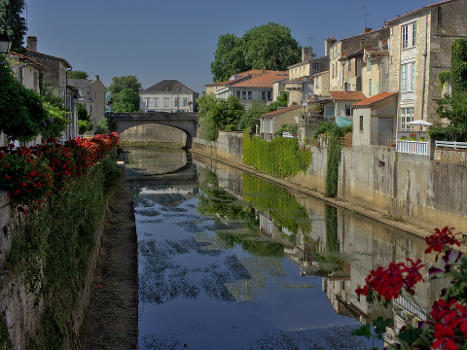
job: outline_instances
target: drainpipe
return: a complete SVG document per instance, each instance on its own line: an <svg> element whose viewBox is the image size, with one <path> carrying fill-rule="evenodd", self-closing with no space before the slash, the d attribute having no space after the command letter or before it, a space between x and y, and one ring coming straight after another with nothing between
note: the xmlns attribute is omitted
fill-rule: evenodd
<svg viewBox="0 0 467 350"><path fill-rule="evenodd" d="M425 96L426 74L427 52L428 44L428 14L426 15L425 32L425 42L424 61L423 79L422 98L422 105L421 116L421 120L424 120Z"/></svg>
<svg viewBox="0 0 467 350"><path fill-rule="evenodd" d="M67 99L68 95L67 97L68 76L68 72L72 70L72 68L68 68L70 69L65 69L65 84L64 99L64 103L65 109L69 111L72 118L72 124L74 125L73 121L73 117L71 109L71 103L70 105L70 109L68 109ZM72 127L74 129L73 125L71 128L70 126L68 138L71 138Z"/></svg>

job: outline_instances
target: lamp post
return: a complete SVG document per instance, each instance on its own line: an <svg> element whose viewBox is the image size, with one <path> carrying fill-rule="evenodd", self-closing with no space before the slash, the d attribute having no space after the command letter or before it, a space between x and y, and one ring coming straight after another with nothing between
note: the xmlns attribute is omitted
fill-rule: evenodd
<svg viewBox="0 0 467 350"><path fill-rule="evenodd" d="M6 34L0 34L0 54L7 54L10 52L11 46L11 42L9 38Z"/></svg>

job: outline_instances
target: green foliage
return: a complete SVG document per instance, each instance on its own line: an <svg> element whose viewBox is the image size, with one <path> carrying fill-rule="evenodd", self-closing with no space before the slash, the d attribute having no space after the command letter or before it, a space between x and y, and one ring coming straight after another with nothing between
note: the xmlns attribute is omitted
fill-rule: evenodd
<svg viewBox="0 0 467 350"><path fill-rule="evenodd" d="M463 38L454 41L451 51L452 52L451 61L451 66L450 75L452 87L453 95L467 90L467 39Z"/></svg>
<svg viewBox="0 0 467 350"><path fill-rule="evenodd" d="M25 7L25 3L24 0L0 0L0 35L7 35L12 43L11 48L13 50L18 50L22 46L23 42L23 38L27 30L26 22L22 14Z"/></svg>
<svg viewBox="0 0 467 350"><path fill-rule="evenodd" d="M83 134L88 131L91 130L92 130L92 123L86 120L78 120L78 122L79 134Z"/></svg>
<svg viewBox="0 0 467 350"><path fill-rule="evenodd" d="M450 125L452 126L444 127L439 127L437 126L433 127L429 130L429 134L430 138L434 140L447 141L464 141L465 137L465 135L463 131L463 128L455 128L457 127Z"/></svg>
<svg viewBox="0 0 467 350"><path fill-rule="evenodd" d="M253 176L244 173L242 177L243 187L243 198L250 203L257 209L267 211L271 216L275 223L281 227L284 227L295 235L300 227L305 232L311 231L311 221L305 208L297 202L294 196L285 189L275 184L265 181Z"/></svg>
<svg viewBox="0 0 467 350"><path fill-rule="evenodd" d="M450 71L444 71L439 74L440 83L440 87L442 88L444 84L450 81Z"/></svg>
<svg viewBox="0 0 467 350"><path fill-rule="evenodd" d="M87 73L83 71L69 71L68 74L68 79L88 79L88 73Z"/></svg>
<svg viewBox="0 0 467 350"><path fill-rule="evenodd" d="M232 248L237 244L240 244L242 248L250 253L258 256L271 257L282 257L284 252L284 247L281 243L272 241L268 239L261 239L258 235L252 234L245 234L226 231L216 231L216 235L226 243L227 243L227 247Z"/></svg>
<svg viewBox="0 0 467 350"><path fill-rule="evenodd" d="M46 110L43 108L40 96L32 90L27 89L14 78L8 65L4 57L0 56L0 130L7 134L10 139L17 139L21 141L27 141L32 139L42 131L49 117Z"/></svg>
<svg viewBox="0 0 467 350"><path fill-rule="evenodd" d="M89 258L96 239L95 233L102 218L108 194L116 185L120 173L116 164L116 151L113 152L91 169L88 174L77 182L70 183L60 192L55 193L50 196L45 207L41 211L33 213L15 228L21 232L13 242L12 247L6 261L10 269L23 273L28 290L37 296L43 295L45 303L45 311L37 334L31 341L29 349L62 349L64 340L72 335L71 322L78 295L84 284Z"/></svg>
<svg viewBox="0 0 467 350"><path fill-rule="evenodd" d="M112 111L119 113L128 113L137 111L139 108L139 93L134 91L133 89L128 88L124 88L116 94L112 94Z"/></svg>
<svg viewBox="0 0 467 350"><path fill-rule="evenodd" d="M295 175L300 171L305 171L311 162L312 158L312 153L307 150L301 150L297 140L293 138L276 138L269 142L255 136L251 137L245 132L243 138L243 162L248 165L252 165L259 170L271 175L279 177L283 177Z"/></svg>
<svg viewBox="0 0 467 350"><path fill-rule="evenodd" d="M90 114L87 111L84 105L78 102L77 107L78 120L79 134L83 134L88 131L92 130L93 126L92 122L92 118Z"/></svg>
<svg viewBox="0 0 467 350"><path fill-rule="evenodd" d="M449 119L452 123L451 127L446 128L446 131L439 130L431 131L437 128L430 129L430 137L439 140L441 140L434 137L437 133L441 133L447 135L452 133L451 128L457 129L456 135L462 135L458 141L462 141L466 138L467 108L467 92L459 92L450 96L446 96L438 101L438 107L437 111L440 117L445 117ZM456 139L451 139L447 141L452 141ZM464 83L467 84L467 81Z"/></svg>
<svg viewBox="0 0 467 350"><path fill-rule="evenodd" d="M216 98L214 94L206 94L197 99L198 106L199 126L205 138L210 141L213 141L217 139L219 130L224 129L228 125L237 125L244 111L244 106L241 104L239 99L234 96L231 96L226 100Z"/></svg>
<svg viewBox="0 0 467 350"><path fill-rule="evenodd" d="M99 122L97 125L95 133L98 134L110 133L110 130L107 119L106 117L103 117Z"/></svg>
<svg viewBox="0 0 467 350"><path fill-rule="evenodd" d="M243 56L241 41L241 39L232 34L228 33L219 36L218 42L214 56L214 60L211 64L211 72L213 75L213 79L215 82L228 80L231 75L247 70Z"/></svg>
<svg viewBox="0 0 467 350"><path fill-rule="evenodd" d="M66 126L69 122L68 118L69 112L46 101L45 98L42 98L43 106L47 112L49 116L44 129L41 134L44 138L59 138L62 134L62 133L66 128Z"/></svg>
<svg viewBox="0 0 467 350"><path fill-rule="evenodd" d="M326 250L330 252L340 252L340 245L338 237L337 218L337 208L329 205L325 205L325 212L326 234Z"/></svg>
<svg viewBox="0 0 467 350"><path fill-rule="evenodd" d="M246 111L241 117L239 124L239 128L247 130L251 132L255 131L255 126L259 124L259 117L263 114L268 113L268 107L260 102L258 101L253 101L251 108Z"/></svg>
<svg viewBox="0 0 467 350"><path fill-rule="evenodd" d="M137 93L141 92L141 85L136 76L123 76L119 77L113 77L110 89L113 100L113 97L121 92L125 89L129 89Z"/></svg>
<svg viewBox="0 0 467 350"><path fill-rule="evenodd" d="M271 70L287 70L287 67L300 61L301 58L300 47L297 41L292 37L290 29L286 26L271 22L267 24L252 28L239 38L232 34L224 34L219 37L215 54L214 60L211 64L211 70L214 81L224 81L234 74L251 69L260 69L264 67Z"/></svg>
<svg viewBox="0 0 467 350"><path fill-rule="evenodd" d="M298 132L298 125L296 124L289 125L285 124L283 124L279 130L275 132L274 136L282 136L283 132L289 132L296 136Z"/></svg>
<svg viewBox="0 0 467 350"><path fill-rule="evenodd" d="M325 197L336 197L338 190L338 173L339 165L341 154L341 146L338 141L337 136L333 135L328 138L328 151L327 168L325 184Z"/></svg>
<svg viewBox="0 0 467 350"><path fill-rule="evenodd" d="M353 331L352 334L352 335L359 336L363 336L370 340L371 336L371 324L365 324L360 327L360 328Z"/></svg>
<svg viewBox="0 0 467 350"><path fill-rule="evenodd" d="M244 34L242 38L243 54L245 60L246 66L252 69L260 69L264 67L273 70L287 70L287 67L300 61L301 57L300 47L297 41L292 37L290 28L286 26L271 22L267 24L252 28Z"/></svg>
<svg viewBox="0 0 467 350"><path fill-rule="evenodd" d="M280 107L287 107L288 103L288 94L285 90L277 99L277 100L268 105L268 109L267 112L271 112L276 110Z"/></svg>
<svg viewBox="0 0 467 350"><path fill-rule="evenodd" d="M324 134L328 136L343 137L349 132L352 132L352 125L347 126L343 127L338 127L336 123L328 122L324 122L319 124L315 131L314 136L317 139L320 135Z"/></svg>

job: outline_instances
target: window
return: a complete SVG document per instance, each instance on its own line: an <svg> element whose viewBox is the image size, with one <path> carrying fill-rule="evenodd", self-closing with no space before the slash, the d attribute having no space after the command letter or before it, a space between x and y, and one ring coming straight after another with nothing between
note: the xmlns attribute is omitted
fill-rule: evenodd
<svg viewBox="0 0 467 350"><path fill-rule="evenodd" d="M415 62L409 62L411 63L402 64L401 67L401 91L404 92L413 92L414 90L415 77L414 70L415 66Z"/></svg>
<svg viewBox="0 0 467 350"><path fill-rule="evenodd" d="M351 116L351 108L350 104L346 104L345 106L345 110L346 116Z"/></svg>
<svg viewBox="0 0 467 350"><path fill-rule="evenodd" d="M241 97L241 92L240 91L236 91L236 97L240 99Z"/></svg>
<svg viewBox="0 0 467 350"><path fill-rule="evenodd" d="M178 107L179 105L179 98L174 98L174 107Z"/></svg>
<svg viewBox="0 0 467 350"><path fill-rule="evenodd" d="M265 99L266 101L266 91L262 91L261 94L263 102Z"/></svg>
<svg viewBox="0 0 467 350"><path fill-rule="evenodd" d="M360 121L359 123L360 131L363 131L364 130L363 123L363 116L360 116Z"/></svg>
<svg viewBox="0 0 467 350"><path fill-rule="evenodd" d="M372 80L370 77L369 81L368 92L369 96L372 96Z"/></svg>
<svg viewBox="0 0 467 350"><path fill-rule="evenodd" d="M145 100L145 107L147 108L149 105L149 100L147 97Z"/></svg>
<svg viewBox="0 0 467 350"><path fill-rule="evenodd" d="M315 80L315 89L319 89L319 79L321 78L317 77Z"/></svg>
<svg viewBox="0 0 467 350"><path fill-rule="evenodd" d="M169 98L164 98L164 108L169 108L170 100Z"/></svg>
<svg viewBox="0 0 467 350"><path fill-rule="evenodd" d="M93 111L93 107L91 103L89 106L89 113L92 113Z"/></svg>
<svg viewBox="0 0 467 350"><path fill-rule="evenodd" d="M416 22L413 22L402 26L401 31L402 48L404 49L409 48L415 47L416 45Z"/></svg>
<svg viewBox="0 0 467 350"><path fill-rule="evenodd" d="M242 91L242 100L246 100L246 91Z"/></svg>
<svg viewBox="0 0 467 350"><path fill-rule="evenodd" d="M188 105L188 98L183 98L182 102L182 106L185 107L189 106Z"/></svg>
<svg viewBox="0 0 467 350"><path fill-rule="evenodd" d="M313 69L318 70L320 66L319 62L314 62L313 65Z"/></svg>
<svg viewBox="0 0 467 350"><path fill-rule="evenodd" d="M248 91L248 100L252 100L252 91Z"/></svg>
<svg viewBox="0 0 467 350"><path fill-rule="evenodd" d="M409 122L413 121L414 119L414 107L407 107L405 108L401 108L401 130L412 130L412 126L406 124Z"/></svg>
<svg viewBox="0 0 467 350"><path fill-rule="evenodd" d="M352 69L352 62L350 61L348 61L348 71L350 72Z"/></svg>
<svg viewBox="0 0 467 350"><path fill-rule="evenodd" d="M272 101L272 92L270 91L267 92L268 100L268 101Z"/></svg>
<svg viewBox="0 0 467 350"><path fill-rule="evenodd" d="M367 64L367 71L371 71L371 58L368 57Z"/></svg>
<svg viewBox="0 0 467 350"><path fill-rule="evenodd" d="M376 92L378 95L381 91L380 90L380 82L377 82L376 87Z"/></svg>
<svg viewBox="0 0 467 350"><path fill-rule="evenodd" d="M158 107L159 103L159 101L158 103L159 98L155 98L153 99L154 107Z"/></svg>

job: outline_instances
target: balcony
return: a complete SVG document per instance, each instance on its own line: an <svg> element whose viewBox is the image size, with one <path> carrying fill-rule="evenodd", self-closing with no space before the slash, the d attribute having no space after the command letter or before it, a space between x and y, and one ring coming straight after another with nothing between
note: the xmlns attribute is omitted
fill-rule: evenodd
<svg viewBox="0 0 467 350"><path fill-rule="evenodd" d="M430 143L425 141L424 142L420 141L415 141L397 140L397 152L402 153L418 155L425 156L430 156Z"/></svg>

